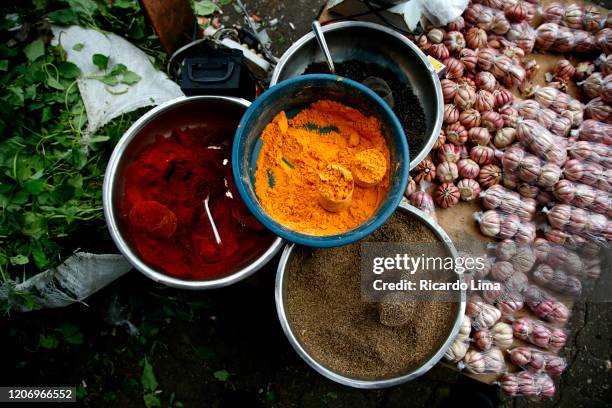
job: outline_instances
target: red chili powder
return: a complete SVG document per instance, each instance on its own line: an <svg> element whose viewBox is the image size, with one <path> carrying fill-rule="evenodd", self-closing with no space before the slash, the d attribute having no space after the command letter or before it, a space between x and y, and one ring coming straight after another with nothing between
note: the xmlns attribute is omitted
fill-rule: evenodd
<svg viewBox="0 0 612 408"><path fill-rule="evenodd" d="M175 129L169 137L158 135L153 143L144 149L126 169L123 206L126 229L141 257L147 264L177 278L199 280L220 278L244 266L264 253L274 238L250 213L238 194L231 172L231 147L227 138L212 137L203 129ZM209 207L222 243L217 245L212 227L206 212L204 202L209 195Z"/></svg>

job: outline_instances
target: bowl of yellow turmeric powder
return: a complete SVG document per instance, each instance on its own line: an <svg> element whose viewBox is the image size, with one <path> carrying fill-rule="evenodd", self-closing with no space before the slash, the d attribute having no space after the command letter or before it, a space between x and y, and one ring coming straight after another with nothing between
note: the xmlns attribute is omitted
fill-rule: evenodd
<svg viewBox="0 0 612 408"><path fill-rule="evenodd" d="M365 86L349 79L333 75L316 74L297 77L281 82L261 95L244 114L235 135L232 152L232 168L239 193L253 215L270 230L282 237L300 244L315 247L334 247L356 242L379 228L398 207L407 182L410 162L407 140L399 120L381 97Z"/></svg>

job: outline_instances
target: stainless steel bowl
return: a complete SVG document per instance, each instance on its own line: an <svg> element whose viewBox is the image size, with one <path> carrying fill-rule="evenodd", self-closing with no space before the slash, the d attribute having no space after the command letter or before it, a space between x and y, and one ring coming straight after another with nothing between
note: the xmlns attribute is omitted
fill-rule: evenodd
<svg viewBox="0 0 612 408"><path fill-rule="evenodd" d="M460 328L465 310L466 300L466 291L461 291L457 299L459 303L453 327L445 341L438 349L435 354L420 366L404 374L395 377L378 380L365 380L348 377L331 370L321 364L307 352L296 336L287 317L286 308L286 285L285 272L287 264L296 244L286 245L280 260L277 272L275 290L276 309L282 328L290 343L301 358L316 371L326 377L338 383L356 388L369 389L383 388L398 385L414 379L422 375L432 368L443 356L454 340ZM398 211L404 211L424 222L445 245L454 258L458 256L457 251L451 239L441 227L421 211L403 201L398 208Z"/></svg>
<svg viewBox="0 0 612 408"><path fill-rule="evenodd" d="M410 83L424 110L427 127L424 144L417 154L411 153L410 169L412 169L428 155L436 141L442 127L443 117L443 100L440 82L435 70L421 50L404 36L395 31L384 26L372 23L348 21L326 25L322 28L334 62L357 60L375 63L394 71ZM271 80L271 86L283 80L303 74L304 70L312 63L325 61L313 33L309 32L293 44L283 55L276 67Z"/></svg>
<svg viewBox="0 0 612 408"><path fill-rule="evenodd" d="M243 99L219 96L195 96L174 99L151 110L136 121L126 132L116 146L110 159L105 175L103 189L103 200L104 212L108 228L115 243L121 252L134 267L153 280L174 287L185 289L211 289L226 286L241 280L255 272L268 262L280 250L284 243L282 238L276 237L265 252L247 266L225 277L211 280L185 280L172 277L147 265L125 237L123 221L120 212L120 206L124 188L124 170L146 146L153 142L156 135L167 134L177 127L205 126L216 132L226 132L232 139L240 119L251 103Z"/></svg>

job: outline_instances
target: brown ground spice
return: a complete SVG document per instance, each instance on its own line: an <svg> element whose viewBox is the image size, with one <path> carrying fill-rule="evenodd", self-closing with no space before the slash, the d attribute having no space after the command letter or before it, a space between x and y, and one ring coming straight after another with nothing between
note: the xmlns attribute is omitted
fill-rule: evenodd
<svg viewBox="0 0 612 408"><path fill-rule="evenodd" d="M362 302L360 287L360 243L331 249L314 249L295 246L287 267L287 311L289 323L301 343L316 360L333 371L353 378L366 379L382 379L402 374L416 367L435 353L452 328L458 304L445 302L414 302L415 310L405 326L391 327L381 324L377 304ZM440 242L433 232L422 222L408 214L397 211L384 226L368 238L368 242Z"/></svg>

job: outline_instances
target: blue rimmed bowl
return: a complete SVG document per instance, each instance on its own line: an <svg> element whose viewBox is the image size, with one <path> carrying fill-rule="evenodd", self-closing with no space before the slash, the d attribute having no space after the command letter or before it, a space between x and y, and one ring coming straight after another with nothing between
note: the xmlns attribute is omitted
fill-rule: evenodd
<svg viewBox="0 0 612 408"><path fill-rule="evenodd" d="M232 159L232 169L239 193L249 209L258 220L277 235L298 244L314 247L334 247L353 243L369 235L382 225L397 208L402 198L407 183L410 161L406 137L399 121L387 104L377 94L366 87L354 81L333 75L318 74L301 76L284 81L271 88L259 97L246 111L240 123L233 142ZM255 174L257 160L262 143L260 136L264 128L280 111L295 112L308 107L311 103L320 100L333 100L357 109L369 116L374 116L379 119L383 133L390 151L390 186L386 197L372 217L361 225L344 233L324 236L304 234L290 229L270 217L260 204L255 191Z"/></svg>

